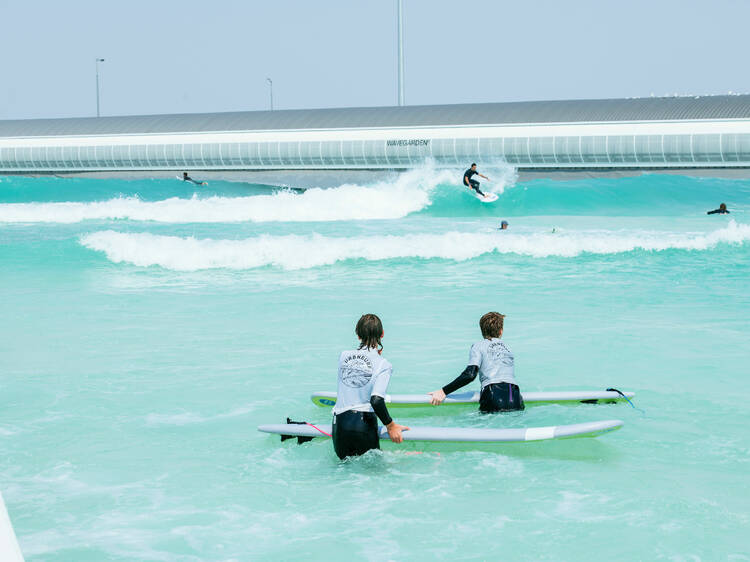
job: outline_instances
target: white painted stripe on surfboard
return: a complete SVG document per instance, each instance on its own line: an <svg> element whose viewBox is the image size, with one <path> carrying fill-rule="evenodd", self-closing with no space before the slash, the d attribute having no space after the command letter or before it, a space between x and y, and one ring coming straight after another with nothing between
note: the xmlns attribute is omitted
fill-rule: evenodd
<svg viewBox="0 0 750 562"><path fill-rule="evenodd" d="M556 426L549 426L547 427L535 427L527 428L525 434L525 441L533 441L537 440L550 439L554 438Z"/></svg>

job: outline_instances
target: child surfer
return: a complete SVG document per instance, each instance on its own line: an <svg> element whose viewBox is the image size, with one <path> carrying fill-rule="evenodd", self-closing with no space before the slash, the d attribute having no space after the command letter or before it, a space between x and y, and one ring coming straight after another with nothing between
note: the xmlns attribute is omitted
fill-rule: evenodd
<svg viewBox="0 0 750 562"><path fill-rule="evenodd" d="M377 416L386 428L391 440L397 444L403 441L402 432L410 429L394 422L388 412L385 402L386 393L392 371L392 365L381 355L383 347L381 341L384 336L382 324L377 315L365 314L358 321L355 331L361 345L355 350L341 352L339 360L337 398L333 413L332 435L335 453L342 459L348 456L360 455L371 449L379 449Z"/></svg>
<svg viewBox="0 0 750 562"><path fill-rule="evenodd" d="M523 410L525 406L514 376L514 355L501 339L503 332L504 315L494 312L489 312L482 316L479 323L483 340L472 345L468 365L461 375L441 389L428 393L431 398L431 404L440 405L448 395L473 381L479 373L481 386L480 401L480 412L487 413L502 411Z"/></svg>

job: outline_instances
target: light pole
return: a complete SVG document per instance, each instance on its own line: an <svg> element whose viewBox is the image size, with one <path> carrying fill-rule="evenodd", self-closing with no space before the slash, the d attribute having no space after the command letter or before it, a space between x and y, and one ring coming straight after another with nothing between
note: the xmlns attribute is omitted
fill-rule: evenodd
<svg viewBox="0 0 750 562"><path fill-rule="evenodd" d="M267 83L268 82L270 89L270 110L273 111L273 83L271 79L270 78L266 78Z"/></svg>
<svg viewBox="0 0 750 562"><path fill-rule="evenodd" d="M397 0L397 23L398 45L398 106L404 106L404 71L403 48L403 13L402 0Z"/></svg>
<svg viewBox="0 0 750 562"><path fill-rule="evenodd" d="M96 116L100 118L100 99L99 76L99 63L106 60L102 58L95 58L96 70L96 109L97 107Z"/></svg>

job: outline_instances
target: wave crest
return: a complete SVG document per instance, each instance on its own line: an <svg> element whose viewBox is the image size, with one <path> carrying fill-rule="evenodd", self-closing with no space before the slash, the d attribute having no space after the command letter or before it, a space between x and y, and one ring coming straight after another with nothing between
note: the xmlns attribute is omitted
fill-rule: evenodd
<svg viewBox="0 0 750 562"><path fill-rule="evenodd" d="M460 185L456 170L436 169L433 163L427 162L422 166L394 176L391 180L379 182L371 185L344 184L335 188L312 188L300 193L282 191L272 194L238 197L224 197L220 196L183 198L174 197L158 201L144 201L136 196L114 198L105 201L83 202L43 202L0 204L0 223L76 223L88 220L115 220L150 221L164 223L214 223L287 221L298 222L387 219L398 219L431 206L433 192L438 185ZM515 170L507 166L498 168L499 179L494 188L499 194L515 177Z"/></svg>
<svg viewBox="0 0 750 562"><path fill-rule="evenodd" d="M219 268L230 269L249 269L271 266L292 270L323 266L346 260L359 259L374 261L393 259L445 259L457 261L472 259L488 253L515 254L539 258L554 257L574 257L584 253L597 254L616 254L639 250L659 252L672 249L700 251L710 249L721 243L743 243L750 240L750 226L731 221L727 227L705 234L684 234L640 231L626 233L609 231L597 231L521 234L502 232L471 233L465 232L451 232L440 234L416 234L366 237L336 238L315 234L309 235L260 236L243 240L223 240L187 238L146 233L125 233L108 230L84 235L80 241L82 245L93 250L104 252L109 260L118 263L123 262L145 267L156 266L178 271L190 271Z"/></svg>

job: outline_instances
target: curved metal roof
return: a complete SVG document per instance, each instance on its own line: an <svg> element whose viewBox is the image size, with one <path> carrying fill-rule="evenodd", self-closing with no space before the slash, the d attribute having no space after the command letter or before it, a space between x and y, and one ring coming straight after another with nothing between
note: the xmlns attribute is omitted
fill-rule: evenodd
<svg viewBox="0 0 750 562"><path fill-rule="evenodd" d="M0 137L22 137L88 135L136 134L242 131L434 126L638 121L738 119L750 119L750 95L723 95L719 96L518 102L419 106L319 109L106 117L21 120L0 121Z"/></svg>

